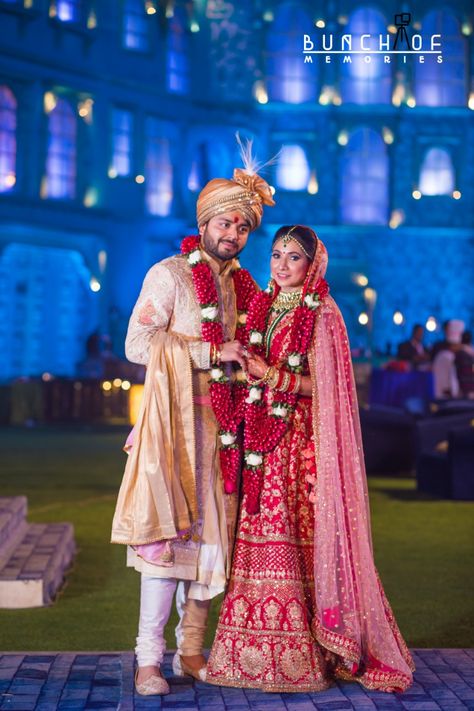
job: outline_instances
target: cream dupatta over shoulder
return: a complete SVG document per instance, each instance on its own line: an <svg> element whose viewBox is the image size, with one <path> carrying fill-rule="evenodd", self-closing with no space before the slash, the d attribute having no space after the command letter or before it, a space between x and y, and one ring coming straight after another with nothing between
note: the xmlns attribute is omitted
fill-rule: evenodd
<svg viewBox="0 0 474 711"><path fill-rule="evenodd" d="M150 342L150 356L141 407L135 429L135 443L128 456L112 526L112 542L136 545L177 537L179 531L189 529L198 517L196 482L194 415L191 363L187 346L178 336L173 336L158 330Z"/></svg>

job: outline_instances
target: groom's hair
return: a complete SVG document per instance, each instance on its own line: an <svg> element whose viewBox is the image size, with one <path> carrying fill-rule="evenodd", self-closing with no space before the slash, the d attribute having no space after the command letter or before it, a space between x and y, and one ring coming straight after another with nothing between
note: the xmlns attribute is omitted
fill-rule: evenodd
<svg viewBox="0 0 474 711"><path fill-rule="evenodd" d="M287 234L298 243L308 258L312 261L316 254L318 239L314 231L310 227L302 225L286 225L279 228L275 234L272 243L273 248L277 241L285 237Z"/></svg>

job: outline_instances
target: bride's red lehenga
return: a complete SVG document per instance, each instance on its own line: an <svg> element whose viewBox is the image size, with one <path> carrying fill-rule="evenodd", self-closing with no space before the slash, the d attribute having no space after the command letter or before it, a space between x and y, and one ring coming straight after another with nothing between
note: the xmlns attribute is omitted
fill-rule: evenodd
<svg viewBox="0 0 474 711"><path fill-rule="evenodd" d="M356 505L360 510L359 527L365 527L364 503L354 504L350 497L361 497L365 491L363 483L348 495L344 481L337 482L341 491L330 505L322 500L327 493L333 471L344 466L344 454L331 438L340 436L344 418L327 437L322 437L317 425L324 422L320 406L315 414L315 396L324 395L323 386L310 397L299 397L288 430L274 450L264 456L264 473L258 514L248 514L244 493L236 537L231 578L222 606L215 637L208 663L207 680L211 683L226 686L256 688L272 692L318 691L328 688L336 677L357 680L368 688L389 691L404 691L412 681L413 662L399 631L373 565L370 538L365 545L350 522ZM271 313L267 334L268 364L279 365L287 357L292 311L281 314ZM349 354L342 318L329 296L326 306L321 306L320 322L325 319L332 335L326 344L326 355L342 344L341 374L346 377ZM312 497L306 478L305 456L312 445L313 433L320 443L316 445L317 483ZM319 480L325 440L333 462ZM333 411L328 416L333 422L339 411L328 390L327 407ZM313 377L318 382L318 359L309 357ZM317 351L319 329L317 325L313 336ZM357 573L370 556L361 578ZM334 333L342 324L344 330L334 339ZM341 395L350 399L351 387ZM350 454L360 464L356 450ZM363 587L366 577L372 588ZM348 409L353 412L353 403L347 401ZM332 380L325 385L335 389Z"/></svg>

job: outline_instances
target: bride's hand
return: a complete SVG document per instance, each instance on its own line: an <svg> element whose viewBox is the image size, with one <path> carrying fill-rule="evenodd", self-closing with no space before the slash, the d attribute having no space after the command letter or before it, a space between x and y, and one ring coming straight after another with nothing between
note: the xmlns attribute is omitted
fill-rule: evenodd
<svg viewBox="0 0 474 711"><path fill-rule="evenodd" d="M268 369L268 365L262 357L256 354L249 354L247 361L247 370L251 376L258 379L263 377Z"/></svg>

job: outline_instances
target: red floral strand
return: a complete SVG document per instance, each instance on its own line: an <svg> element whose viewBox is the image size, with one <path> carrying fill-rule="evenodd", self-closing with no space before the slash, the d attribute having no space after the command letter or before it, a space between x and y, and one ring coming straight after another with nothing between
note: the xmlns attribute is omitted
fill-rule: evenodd
<svg viewBox="0 0 474 711"><path fill-rule="evenodd" d="M264 455L274 449L286 433L298 398L297 394L274 391L272 400L269 399L269 388L265 385L253 385L249 383L248 388L248 396L246 400L244 437L245 457L245 467L243 472L244 492L246 496L246 508L249 513L258 513L260 494L263 483L263 465ZM312 289L303 288L301 303L293 310L287 357L287 370L295 372L302 372L303 364L309 349L315 325L316 310L329 292L328 283L323 279L319 279ZM249 346L254 352L264 357L265 353L264 339L271 307L279 291L277 286L273 291L261 292L255 296L249 308L247 327Z"/></svg>
<svg viewBox="0 0 474 711"><path fill-rule="evenodd" d="M243 419L246 393L246 387L243 380L232 383L221 368L217 366L211 368L210 394L211 404L219 426L220 448L219 452L221 469L225 493L234 493L237 488L237 479L240 467L240 451L236 442L238 428ZM218 316L219 307L217 289L210 265L201 256L200 236L188 236L183 239L181 246L181 253L186 256L191 267L194 288L201 311L201 335L203 340L219 347L224 341L224 333L222 324ZM237 318L236 338L244 344L246 335L246 316L249 305L256 292L256 286L250 274L239 266L232 274L236 296Z"/></svg>

